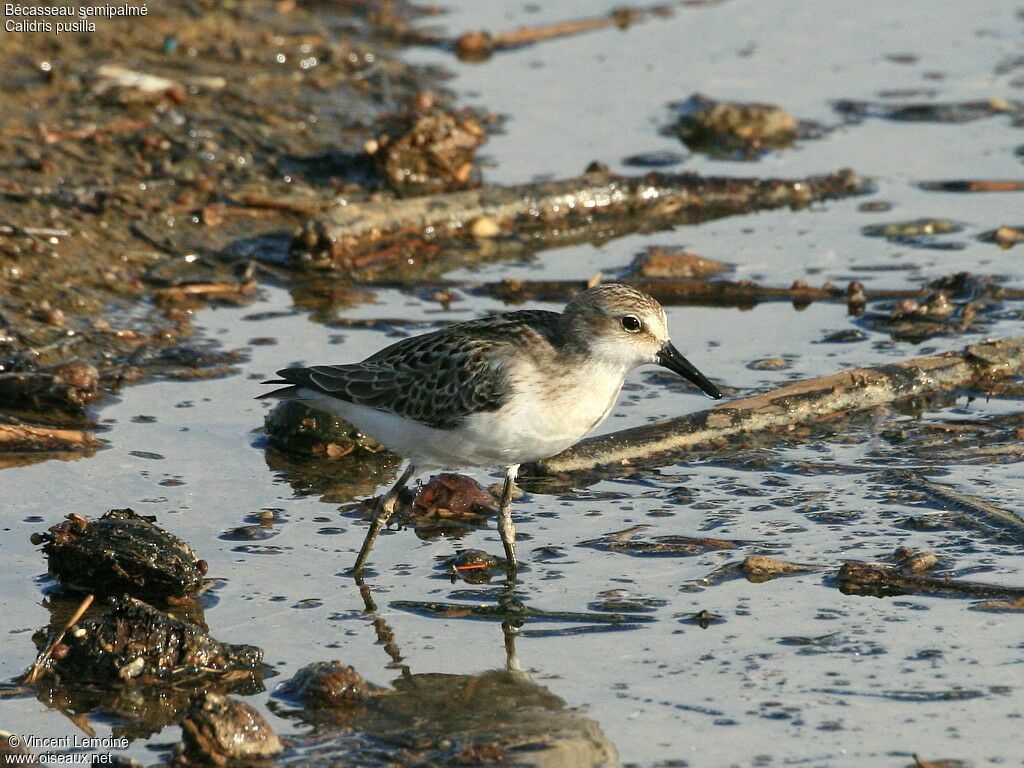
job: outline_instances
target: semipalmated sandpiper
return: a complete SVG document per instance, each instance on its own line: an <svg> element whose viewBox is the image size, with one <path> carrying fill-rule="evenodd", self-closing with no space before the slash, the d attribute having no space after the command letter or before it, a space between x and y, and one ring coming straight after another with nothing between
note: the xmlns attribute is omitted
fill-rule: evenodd
<svg viewBox="0 0 1024 768"><path fill-rule="evenodd" d="M573 445L603 422L613 408L627 372L640 365L657 363L685 377L713 399L722 398L719 390L670 343L665 310L649 295L622 284L602 284L582 292L559 313L548 311L517 311L465 322L397 342L359 363L282 369L273 383L289 385L266 395L303 399L314 407L338 415L410 462L393 487L378 500L371 526L355 564L356 575L362 570L379 531L386 525L402 489L417 471L468 466L506 466L498 524L509 568L515 570L515 530L509 508L519 464L547 458Z"/></svg>

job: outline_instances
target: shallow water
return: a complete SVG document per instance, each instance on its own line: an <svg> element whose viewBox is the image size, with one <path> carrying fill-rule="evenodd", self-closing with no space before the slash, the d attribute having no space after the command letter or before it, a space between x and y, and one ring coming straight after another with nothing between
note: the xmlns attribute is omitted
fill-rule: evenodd
<svg viewBox="0 0 1024 768"><path fill-rule="evenodd" d="M515 506L526 564L519 595L531 608L584 612L611 589L648 602L654 621L618 631L577 632L578 624L527 622L516 642L519 662L533 680L597 723L624 763L647 765L681 759L692 765L908 765L914 751L927 759L960 758L978 765L1024 765L1016 732L1023 715L1021 615L976 612L967 600L916 596L880 599L845 595L817 572L758 584L735 580L704 588L692 582L754 551L810 564L883 559L899 545L934 550L957 577L1024 587L1021 545L968 529L908 531L905 518L944 506L915 499L880 473L895 464L927 468L926 475L1024 515L1024 463L940 463L905 457L868 422L842 438L684 462L655 472L552 495L533 492ZM251 357L237 376L202 382L160 382L133 387L101 410L110 447L87 460L3 470L4 516L0 678L14 677L35 657L30 633L46 624L44 561L27 539L71 512L92 515L129 505L187 540L223 582L205 616L214 637L258 644L282 677L267 680L269 690L309 661L339 657L382 686L398 676L346 571L366 529L316 493L297 492L268 465L259 431L268 404L253 400L261 380L287 364L358 360L391 340L382 332L323 327L296 310L287 290L267 286L253 306L202 312L204 333L227 348L247 347ZM488 181L507 183L578 173L593 158L628 173L617 159L639 152L685 149L657 131L669 119L666 104L700 90L714 97L779 102L801 118L838 123L829 102L900 88L931 88L940 102L1020 97L1023 69L994 75L996 65L1021 53L1022 20L1011 3L936 4L733 2L679 9L673 18L502 53L482 65L459 64L446 54L416 49L413 60L448 65L465 100L511 116L504 133L488 142ZM1013 151L1024 135L1004 116L954 126L867 120L752 163L718 162L691 155L678 168L725 175L802 176L848 166L877 180L873 199L894 204L887 213L859 213L860 199L828 203L807 212L778 211L544 252L530 263L493 264L460 277L587 277L599 269L612 276L649 244L681 245L736 266L733 275L774 285L859 279L870 287L904 287L964 269L1024 286L1020 247L1004 251L975 237L1001 224L1022 224L1022 194L939 194L914 187L920 179L1024 177ZM857 344L821 343L828 332L856 327L842 305L815 304L799 312L783 302L749 309L669 308L676 344L713 379L743 392L786 380L960 347L980 336L940 337L915 346L872 330ZM460 539L419 540L410 529L382 535L373 554L372 593L412 673L476 674L507 665L504 637L498 623L430 617L392 605L396 601L494 601L497 587L452 586L435 561L465 546L501 551L491 526ZM604 432L704 407L708 401L651 370L635 372ZM579 544L641 523L644 536L705 535L747 542L740 549L683 557L632 557ZM965 224L958 252L916 249L861 235L863 225L924 216L949 217ZM464 297L448 311L398 291L384 290L345 316L458 319L502 308L499 302ZM458 1L443 22L449 29L502 28L563 18L566 10L554 4L531 13L523 2L493 7ZM47 736L74 732L69 720L29 698L2 702L4 729ZM958 398L954 407L921 415L931 421L977 419L1020 411L1020 401ZM277 511L272 537L250 543L221 537L265 508ZM178 736L173 727L127 751L146 762ZM985 329L992 337L1020 334L1020 315L995 321ZM269 712L264 694L251 697L281 734L304 728ZM747 364L762 357L787 357L786 371L752 370ZM612 3L573 3L573 16L606 12ZM721 617L704 629L690 619L701 609ZM484 485L499 481L500 472L477 472ZM906 52L919 58L910 65L886 57ZM919 416L889 415L884 426Z"/></svg>

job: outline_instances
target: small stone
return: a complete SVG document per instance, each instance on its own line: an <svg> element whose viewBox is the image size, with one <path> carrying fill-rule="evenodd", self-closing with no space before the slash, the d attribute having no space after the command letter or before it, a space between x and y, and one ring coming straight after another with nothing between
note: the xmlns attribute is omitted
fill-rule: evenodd
<svg viewBox="0 0 1024 768"><path fill-rule="evenodd" d="M501 229L498 223L494 218L486 216L482 216L473 220L470 226L470 232L473 237L480 239L488 239L496 237L500 234Z"/></svg>
<svg viewBox="0 0 1024 768"><path fill-rule="evenodd" d="M99 375L97 369L93 366L80 361L73 361L53 369L54 375L69 386L79 390L95 391L99 384Z"/></svg>
<svg viewBox="0 0 1024 768"><path fill-rule="evenodd" d="M233 763L244 764L278 755L284 750L283 744L258 711L246 703L218 693L208 692L194 701L182 723L182 742L175 750L175 763L229 765Z"/></svg>
<svg viewBox="0 0 1024 768"><path fill-rule="evenodd" d="M492 51L493 39L491 35L484 31L473 31L461 35L456 41L456 51L459 58L464 60L477 61L488 57Z"/></svg>
<svg viewBox="0 0 1024 768"><path fill-rule="evenodd" d="M857 208L859 212L873 213L880 212L887 212L893 209L893 204L886 201L870 201L859 204Z"/></svg>
<svg viewBox="0 0 1024 768"><path fill-rule="evenodd" d="M827 334L822 340L823 343L856 343L864 340L868 337L864 332L856 329L847 329Z"/></svg>
<svg viewBox="0 0 1024 768"><path fill-rule="evenodd" d="M223 223L225 212L225 206L220 203L213 203L203 207L201 211L200 218L201 222L206 226L211 227L218 227Z"/></svg>
<svg viewBox="0 0 1024 768"><path fill-rule="evenodd" d="M867 226L861 230L864 235L872 237L883 237L890 240L898 241L941 234L949 234L959 232L963 229L962 225L948 219L921 218L914 220Z"/></svg>
<svg viewBox="0 0 1024 768"><path fill-rule="evenodd" d="M453 177L458 183L463 184L468 181L472 173L474 167L472 162L465 162L456 169L453 173Z"/></svg>
<svg viewBox="0 0 1024 768"><path fill-rule="evenodd" d="M422 89L416 93L413 99L413 107L416 111L423 112L431 111L437 104L437 95L432 91L428 89Z"/></svg>
<svg viewBox="0 0 1024 768"><path fill-rule="evenodd" d="M433 478L420 489L413 502L413 508L416 513L431 516L476 518L494 511L495 507L495 499L487 490L470 477L454 473L441 473Z"/></svg>
<svg viewBox="0 0 1024 768"><path fill-rule="evenodd" d="M854 303L862 303L866 302L865 286L859 281L854 280L849 283L847 287L847 297L849 302Z"/></svg>
<svg viewBox="0 0 1024 768"><path fill-rule="evenodd" d="M48 325L56 327L65 327L67 320L66 314L58 308L47 307L39 310L35 313L35 318Z"/></svg>
<svg viewBox="0 0 1024 768"><path fill-rule="evenodd" d="M634 274L651 278L704 278L723 273L730 269L729 265L700 256L690 251L670 248L653 247L634 260L631 270Z"/></svg>
<svg viewBox="0 0 1024 768"><path fill-rule="evenodd" d="M142 657L138 657L119 669L119 677L124 680L130 680L138 676L145 669L145 661Z"/></svg>
<svg viewBox="0 0 1024 768"><path fill-rule="evenodd" d="M677 152L665 151L654 151L627 156L621 162L626 166L648 168L657 168L670 166L678 164L685 160L685 156Z"/></svg>
<svg viewBox="0 0 1024 768"><path fill-rule="evenodd" d="M299 701L305 706L315 708L333 708L348 707L363 701L369 693L370 687L362 676L353 667L336 660L326 662L318 662L307 665L298 671L293 678L282 686L282 693Z"/></svg>
<svg viewBox="0 0 1024 768"><path fill-rule="evenodd" d="M746 365L747 368L753 370L785 370L792 366L789 361L781 357L773 357L771 358L765 358L754 360Z"/></svg>
<svg viewBox="0 0 1024 768"><path fill-rule="evenodd" d="M925 551L915 551L905 546L900 546L895 551L893 555L894 562L906 571L917 572L924 571L932 568L938 563L938 559L933 553Z"/></svg>
<svg viewBox="0 0 1024 768"><path fill-rule="evenodd" d="M1024 243L1024 228L1013 227L1004 225L999 227L995 232L993 238L998 245L1003 248L1009 248L1018 243Z"/></svg>
<svg viewBox="0 0 1024 768"><path fill-rule="evenodd" d="M915 299L902 299L893 310L892 315L895 318L911 315L915 315L919 313L920 307L919 303Z"/></svg>
<svg viewBox="0 0 1024 768"><path fill-rule="evenodd" d="M778 106L770 104L730 102L720 102L697 94L691 97L684 106L684 111L675 128L683 142L692 149L713 154L741 150L750 153L766 147L787 147L797 139L800 131L800 124L790 113Z"/></svg>
<svg viewBox="0 0 1024 768"><path fill-rule="evenodd" d="M921 314L926 314L930 316L944 318L952 314L956 307L949 300L944 291L938 291L928 297L925 302L920 308Z"/></svg>

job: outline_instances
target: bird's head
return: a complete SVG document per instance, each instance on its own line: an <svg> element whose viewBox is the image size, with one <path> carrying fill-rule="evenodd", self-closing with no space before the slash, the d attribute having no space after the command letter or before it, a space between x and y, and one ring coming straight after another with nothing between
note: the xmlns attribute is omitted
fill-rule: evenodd
<svg viewBox="0 0 1024 768"><path fill-rule="evenodd" d="M672 344L669 336L665 311L657 301L646 293L622 284L608 283L593 287L581 293L565 307L564 316L570 330L587 348L590 354L611 364L627 370L643 364L658 364L675 372L696 385L708 396L717 399L722 397L720 390L693 366Z"/></svg>

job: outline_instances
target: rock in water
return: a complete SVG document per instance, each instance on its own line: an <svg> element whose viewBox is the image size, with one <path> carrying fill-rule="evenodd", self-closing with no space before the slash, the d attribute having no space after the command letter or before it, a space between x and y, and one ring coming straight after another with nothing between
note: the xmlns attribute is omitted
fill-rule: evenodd
<svg viewBox="0 0 1024 768"><path fill-rule="evenodd" d="M49 561L49 571L67 586L98 595L116 595L127 594L148 599L180 598L194 594L201 588L206 566L185 542L154 524L155 518L140 516L130 509L114 509L95 521L73 514L64 521L33 537L34 543L44 543L43 550Z"/></svg>
<svg viewBox="0 0 1024 768"><path fill-rule="evenodd" d="M126 597L112 599L109 610L85 618L69 628L54 649L47 669L63 677L78 680L113 681L182 681L240 670L247 671L257 670L262 661L262 651L255 646L220 643L194 624L175 618L139 600Z"/></svg>
<svg viewBox="0 0 1024 768"><path fill-rule="evenodd" d="M181 724L183 740L175 749L172 761L173 765L252 765L266 762L283 751L283 744L261 715L250 705L219 693L207 693L194 700Z"/></svg>

